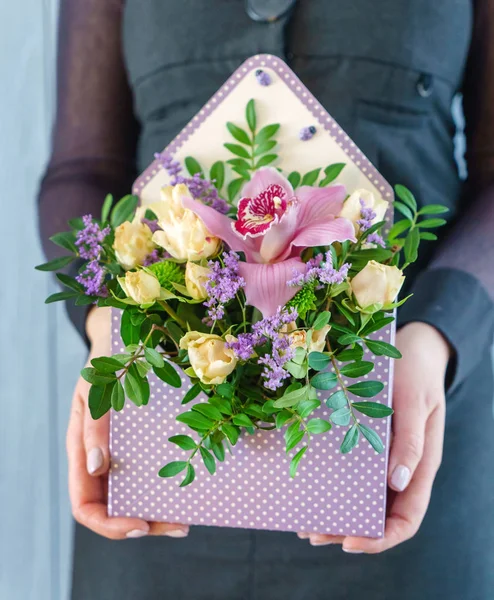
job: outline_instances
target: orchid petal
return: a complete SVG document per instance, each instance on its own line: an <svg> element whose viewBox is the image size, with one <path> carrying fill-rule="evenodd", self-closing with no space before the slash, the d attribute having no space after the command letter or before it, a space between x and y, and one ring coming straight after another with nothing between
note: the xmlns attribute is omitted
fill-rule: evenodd
<svg viewBox="0 0 494 600"><path fill-rule="evenodd" d="M299 218L298 223L300 229L309 224L325 221L340 214L346 195L346 188L342 185L333 185L333 186L318 188L307 186L303 186L297 190L297 197L299 201Z"/></svg>
<svg viewBox="0 0 494 600"><path fill-rule="evenodd" d="M343 218L331 218L329 221L327 216L326 220L321 222L315 222L300 229L291 241L292 251L292 255L300 254L300 250L307 247L322 246L327 246L335 242L342 242L348 240L356 242L354 227L351 221Z"/></svg>
<svg viewBox="0 0 494 600"><path fill-rule="evenodd" d="M286 195L286 199L288 200L294 196L293 188L289 181L276 169L272 167L264 167L257 170L252 177L251 180L244 185L241 191L241 196L246 197L255 198L267 189L271 185L278 185L282 188Z"/></svg>
<svg viewBox="0 0 494 600"><path fill-rule="evenodd" d="M298 228L298 211L295 205L288 208L287 212L283 216L279 222L275 223L262 239L260 249L260 254L263 262L270 262L277 259L282 261L289 255L291 247L291 242Z"/></svg>
<svg viewBox="0 0 494 600"><path fill-rule="evenodd" d="M286 283L294 278L294 270L305 273L307 266L298 258L293 258L282 262L271 264L239 263L239 274L245 279L245 291L247 303L259 309L264 317L272 316L280 306L284 306L297 292L301 288L294 286L290 286Z"/></svg>
<svg viewBox="0 0 494 600"><path fill-rule="evenodd" d="M229 246L231 250L245 253L247 260L255 260L260 242L256 242L256 240L251 238L245 240L238 234L234 230L232 226L234 221L231 219L199 201L184 195L182 198L183 207L190 210L198 216L212 235L221 239Z"/></svg>

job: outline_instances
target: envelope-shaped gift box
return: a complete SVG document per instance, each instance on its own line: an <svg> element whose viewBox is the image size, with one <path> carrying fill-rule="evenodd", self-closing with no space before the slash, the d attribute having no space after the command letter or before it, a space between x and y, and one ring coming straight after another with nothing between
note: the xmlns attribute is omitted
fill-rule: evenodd
<svg viewBox="0 0 494 600"><path fill-rule="evenodd" d="M212 476L199 464L194 484L180 488L177 480L158 477L159 468L171 461L183 460L183 451L167 440L173 435L191 433L185 425L175 419L185 409L180 403L192 383L183 372L181 389L168 386L150 373L151 397L148 405L139 407L127 402L121 412L111 414L110 445L112 460L109 482L108 509L111 516L135 516L151 521L167 521L191 524L377 537L383 536L385 518L386 482L390 419L375 421L361 414L359 419L377 431L386 447L380 455L363 438L350 453L341 454L339 448L345 432L337 427L315 438L299 467L295 478L290 478L282 431L260 431L241 438ZM391 203L393 196L391 187L285 63L275 56L257 55L244 62L164 151L182 164L187 156L194 156L207 172L216 161L231 158L223 144L234 141L225 125L228 121L243 126L244 108L252 98L255 102L259 125L279 122L277 166L285 172L310 173L324 165L346 163L336 181L345 185L348 193L359 188L366 188ZM157 158L135 182L134 191L144 205L159 199L161 188L169 183L171 177ZM367 349L364 358L376 362L372 378L383 381L385 387L375 400L387 405L391 403L393 370L392 359L385 356L375 356ZM123 343L120 337L120 311L112 309L112 353L123 352ZM393 344L395 327L393 322L373 337ZM331 411L323 404L314 415L327 419ZM330 392L317 392L322 401ZM393 219L390 211L385 220Z"/></svg>

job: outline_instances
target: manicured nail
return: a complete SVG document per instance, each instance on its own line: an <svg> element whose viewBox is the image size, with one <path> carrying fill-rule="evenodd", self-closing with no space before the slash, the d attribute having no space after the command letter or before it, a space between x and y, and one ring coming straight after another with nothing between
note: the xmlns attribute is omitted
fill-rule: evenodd
<svg viewBox="0 0 494 600"><path fill-rule="evenodd" d="M310 534L305 532L298 532L297 535L299 538L300 539L308 539L310 536Z"/></svg>
<svg viewBox="0 0 494 600"><path fill-rule="evenodd" d="M391 481L391 486L399 491L403 491L407 486L409 482L410 478L410 469L403 465L398 465L394 470L392 474Z"/></svg>
<svg viewBox="0 0 494 600"><path fill-rule="evenodd" d="M139 538L148 535L148 531L140 529L136 529L129 531L126 535L127 538Z"/></svg>
<svg viewBox="0 0 494 600"><path fill-rule="evenodd" d="M87 470L89 474L92 474L102 467L104 460L103 453L99 447L95 447L90 450L87 455Z"/></svg>
<svg viewBox="0 0 494 600"><path fill-rule="evenodd" d="M347 553L354 554L361 554L364 552L361 550L355 549L342 547L342 550Z"/></svg>
<svg viewBox="0 0 494 600"><path fill-rule="evenodd" d="M188 531L180 529L175 529L177 530L170 530L165 532L164 535L174 538L182 538L187 537L188 533Z"/></svg>
<svg viewBox="0 0 494 600"><path fill-rule="evenodd" d="M313 546L324 546L334 544L333 540L329 540L324 538L313 538L315 537L311 538L310 543Z"/></svg>

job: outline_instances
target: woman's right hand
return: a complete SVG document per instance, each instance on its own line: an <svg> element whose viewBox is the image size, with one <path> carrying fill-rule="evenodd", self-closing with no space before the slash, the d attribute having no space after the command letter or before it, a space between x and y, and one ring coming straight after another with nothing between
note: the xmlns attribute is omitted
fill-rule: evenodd
<svg viewBox="0 0 494 600"><path fill-rule="evenodd" d="M166 535L172 537L179 538L188 536L189 527L183 524L148 522L139 518L111 517L107 516L107 501L108 473L110 461L109 448L109 413L99 420L92 420L88 406L88 396L90 384L80 377L74 391L71 412L66 439L68 458L69 491L73 515L76 521L102 536L112 539L136 538L148 535ZM110 318L109 309L94 308L89 315L86 328L91 344L91 351L87 362L96 357L107 355L109 350L110 328Z"/></svg>

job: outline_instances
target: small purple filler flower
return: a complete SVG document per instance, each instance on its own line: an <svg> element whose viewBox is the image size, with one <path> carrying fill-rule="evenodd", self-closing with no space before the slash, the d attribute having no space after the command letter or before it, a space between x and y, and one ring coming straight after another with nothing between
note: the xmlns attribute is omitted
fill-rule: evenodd
<svg viewBox="0 0 494 600"><path fill-rule="evenodd" d="M107 297L108 293L107 289L105 285L106 271L99 263L98 260L91 260L86 266L84 271L75 278L80 284L84 286L85 291L84 293L89 296Z"/></svg>
<svg viewBox="0 0 494 600"><path fill-rule="evenodd" d="M315 135L316 131L317 131L315 126L311 125L312 126L304 127L300 130L299 135L300 140L304 141L308 141L309 140Z"/></svg>
<svg viewBox="0 0 494 600"><path fill-rule="evenodd" d="M208 325L212 326L215 321L223 318L225 313L224 306L236 296L240 289L244 287L245 283L244 279L238 274L238 255L234 252L225 252L222 256L224 266L223 268L220 261L209 261L208 265L210 269L210 276L205 285L206 290L208 294L208 299L204 304L208 309L208 316L204 319Z"/></svg>
<svg viewBox="0 0 494 600"><path fill-rule="evenodd" d="M374 232L367 236L366 240L366 243L372 243L380 246L384 248L386 247L386 244L383 238L376 232Z"/></svg>
<svg viewBox="0 0 494 600"><path fill-rule="evenodd" d="M307 271L303 274L294 269L294 277L286 283L291 286L303 286L307 284L317 284L317 290L325 285L340 284L346 279L350 266L347 262L338 269L334 268L331 252L329 250L325 255L319 254L315 257L307 262Z"/></svg>
<svg viewBox="0 0 494 600"><path fill-rule="evenodd" d="M80 257L86 260L98 260L102 251L102 244L105 238L111 231L109 226L102 229L97 223L93 221L92 216L89 214L82 217L84 228L77 232L75 243L78 249Z"/></svg>
<svg viewBox="0 0 494 600"><path fill-rule="evenodd" d="M271 84L271 78L269 74L265 71L261 69L257 69L255 74L257 82L262 86L267 86Z"/></svg>
<svg viewBox="0 0 494 600"><path fill-rule="evenodd" d="M373 222L377 215L371 207L367 207L364 201L360 198L361 210L361 219L357 220L357 224L358 224L362 233L372 226Z"/></svg>

